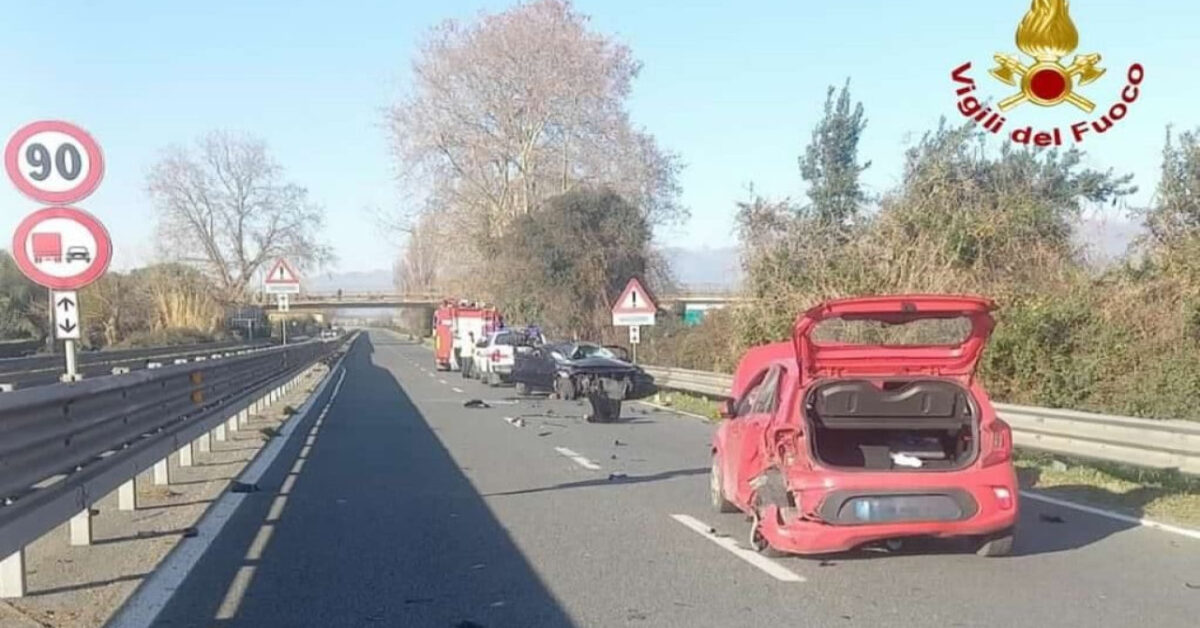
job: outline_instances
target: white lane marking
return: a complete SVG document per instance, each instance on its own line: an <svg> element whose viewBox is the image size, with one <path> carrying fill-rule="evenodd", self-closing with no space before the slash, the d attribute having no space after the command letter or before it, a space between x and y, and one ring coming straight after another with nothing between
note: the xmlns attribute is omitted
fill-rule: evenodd
<svg viewBox="0 0 1200 628"><path fill-rule="evenodd" d="M555 450L560 454L572 460L576 463L585 468L592 470L598 470L602 468L599 465L589 460L585 457L565 447L556 447Z"/></svg>
<svg viewBox="0 0 1200 628"><path fill-rule="evenodd" d="M196 525L197 536L182 539L168 555L117 612L107 625L113 628L138 628L151 626L173 595L195 567L236 511L248 494L226 491ZM278 456L286 444L297 431L294 427L301 421L286 421L280 431L280 436L270 441L239 477L239 481L255 485ZM294 416L305 417L324 390L333 380L326 376ZM331 404L346 374L339 361L336 368L341 370L341 375L327 404ZM235 580L243 575L240 570Z"/></svg>
<svg viewBox="0 0 1200 628"><path fill-rule="evenodd" d="M283 509L286 504L287 496L278 494L272 502L266 521L270 524L279 520Z"/></svg>
<svg viewBox="0 0 1200 628"><path fill-rule="evenodd" d="M250 582L253 578L256 568L252 565L243 565L236 573L216 614L216 620L229 620L235 616Z"/></svg>
<svg viewBox="0 0 1200 628"><path fill-rule="evenodd" d="M670 517L738 557L778 580L786 582L806 582L805 578L769 559L755 552L741 547L731 537L721 537L714 534L711 527L699 520L684 514L672 514Z"/></svg>
<svg viewBox="0 0 1200 628"><path fill-rule="evenodd" d="M452 387L452 390L457 393L463 393L465 392L461 389L457 387Z"/></svg>
<svg viewBox="0 0 1200 628"><path fill-rule="evenodd" d="M1019 493L1023 497L1116 520L1200 540L1200 530L1190 529L1163 523L1144 518L1140 518L1052 497L1024 490Z"/></svg>

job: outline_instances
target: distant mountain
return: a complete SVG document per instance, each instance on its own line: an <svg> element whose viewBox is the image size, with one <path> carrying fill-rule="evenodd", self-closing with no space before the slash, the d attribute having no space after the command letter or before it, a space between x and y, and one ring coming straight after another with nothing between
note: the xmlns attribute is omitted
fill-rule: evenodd
<svg viewBox="0 0 1200 628"><path fill-rule="evenodd" d="M335 292L340 289L347 293L356 292L390 292L394 290L393 275L392 270L373 270L339 273L324 273L305 278L304 284L306 289L311 292Z"/></svg>
<svg viewBox="0 0 1200 628"><path fill-rule="evenodd" d="M734 247L690 249L679 247L668 247L663 251L670 265L676 281L682 286L718 286L724 288L734 288L740 284L742 274L738 248Z"/></svg>
<svg viewBox="0 0 1200 628"><path fill-rule="evenodd" d="M1144 233L1145 229L1142 224L1119 218L1097 218L1089 217L1081 220L1075 231L1076 242L1087 247L1091 255L1099 262L1108 262L1121 257L1136 238Z"/></svg>

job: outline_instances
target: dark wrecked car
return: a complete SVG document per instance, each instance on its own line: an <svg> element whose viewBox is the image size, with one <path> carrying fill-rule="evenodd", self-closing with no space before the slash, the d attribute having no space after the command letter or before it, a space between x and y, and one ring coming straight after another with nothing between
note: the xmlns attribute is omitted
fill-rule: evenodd
<svg viewBox="0 0 1200 628"><path fill-rule="evenodd" d="M585 398L592 404L592 411L587 418L589 422L609 422L619 419L622 401L643 398L656 392L653 378L637 366L627 361L624 350L618 347L608 347L586 342L567 342L525 348L516 354L510 379L514 382L519 394L528 394L534 391L547 391L562 399L569 400Z"/></svg>

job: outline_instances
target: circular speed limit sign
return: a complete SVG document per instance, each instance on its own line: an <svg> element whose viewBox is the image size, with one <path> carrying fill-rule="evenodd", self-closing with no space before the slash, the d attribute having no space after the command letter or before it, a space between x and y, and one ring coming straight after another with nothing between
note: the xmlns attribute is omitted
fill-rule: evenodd
<svg viewBox="0 0 1200 628"><path fill-rule="evenodd" d="M47 204L62 205L75 203L90 195L98 186L104 174L104 160L98 145L87 132L75 125L61 121L40 121L29 124L17 131L9 141L4 152L4 164L8 175L20 191L34 200Z"/></svg>

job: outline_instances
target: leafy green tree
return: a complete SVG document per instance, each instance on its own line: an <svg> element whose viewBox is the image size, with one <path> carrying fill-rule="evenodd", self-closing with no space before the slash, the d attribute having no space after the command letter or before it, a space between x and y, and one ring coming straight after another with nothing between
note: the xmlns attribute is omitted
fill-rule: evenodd
<svg viewBox="0 0 1200 628"><path fill-rule="evenodd" d="M610 327L610 304L631 276L645 277L655 266L655 258L650 250L651 227L644 212L611 189L578 188L551 198L541 207L516 219L508 232L496 245L493 270L497 300L510 319L537 322L559 335L596 339Z"/></svg>
<svg viewBox="0 0 1200 628"><path fill-rule="evenodd" d="M870 166L870 162L860 164L858 160L858 144L867 123L862 102L852 104L848 79L839 91L829 85L824 106L824 115L813 130L811 140L798 160L802 179L808 183L807 195L811 203L806 211L821 223L832 226L844 226L856 219L867 200L859 182L859 175Z"/></svg>
<svg viewBox="0 0 1200 628"><path fill-rule="evenodd" d="M46 291L27 279L20 271L7 251L0 251L0 339L13 339L36 338L44 336L47 316L46 303Z"/></svg>

